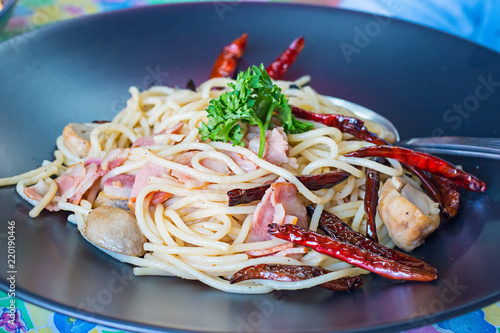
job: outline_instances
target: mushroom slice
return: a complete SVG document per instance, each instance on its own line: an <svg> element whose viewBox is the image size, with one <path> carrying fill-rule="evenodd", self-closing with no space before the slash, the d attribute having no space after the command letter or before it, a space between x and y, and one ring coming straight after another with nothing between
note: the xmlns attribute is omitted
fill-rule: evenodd
<svg viewBox="0 0 500 333"><path fill-rule="evenodd" d="M80 158L86 157L89 152L91 147L90 142L90 132L98 125L92 124L87 124L69 123L63 130L63 134L64 142L67 148L74 154Z"/></svg>
<svg viewBox="0 0 500 333"><path fill-rule="evenodd" d="M88 240L97 245L110 251L126 255L139 257L145 255L144 246L147 240L140 230L135 216L131 213L121 208L106 206L101 206L90 212L85 229L85 233Z"/></svg>
<svg viewBox="0 0 500 333"><path fill-rule="evenodd" d="M425 238L430 234L438 227L440 222L439 212L439 205L433 201L422 191L400 177L393 177L387 180L381 190L378 208L379 213L382 220L387 227L389 234L396 245L400 248L406 251L411 251L422 244Z"/></svg>
<svg viewBox="0 0 500 333"><path fill-rule="evenodd" d="M105 191L100 191L93 204L94 208L97 208L103 206L107 206L120 208L126 210L130 210L127 204L129 199L125 198L118 198L110 196L105 193Z"/></svg>

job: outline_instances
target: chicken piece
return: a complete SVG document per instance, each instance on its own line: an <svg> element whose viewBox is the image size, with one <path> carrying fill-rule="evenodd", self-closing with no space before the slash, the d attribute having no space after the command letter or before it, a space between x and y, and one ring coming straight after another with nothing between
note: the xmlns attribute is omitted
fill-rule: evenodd
<svg viewBox="0 0 500 333"><path fill-rule="evenodd" d="M144 245L147 241L146 237L142 234L135 217L132 213L120 208L107 206L102 206L91 211L88 217L86 226L84 230L88 240L97 245L110 251L126 255L140 257L145 254Z"/></svg>
<svg viewBox="0 0 500 333"><path fill-rule="evenodd" d="M92 124L87 124L69 123L63 130L63 134L64 142L67 148L74 154L80 158L86 157L89 152L91 147L90 142L90 132L98 125Z"/></svg>
<svg viewBox="0 0 500 333"><path fill-rule="evenodd" d="M382 188L379 201L378 210L381 218L387 227L389 234L396 245L400 248L406 251L411 251L422 244L425 238L435 230L439 225L440 221L439 212L439 205L428 197L422 190L418 189L400 177L393 177L387 180Z"/></svg>

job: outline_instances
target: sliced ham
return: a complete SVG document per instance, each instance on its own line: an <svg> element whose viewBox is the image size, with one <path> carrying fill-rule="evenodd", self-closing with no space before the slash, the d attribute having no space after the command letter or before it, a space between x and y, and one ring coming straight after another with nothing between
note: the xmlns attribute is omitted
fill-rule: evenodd
<svg viewBox="0 0 500 333"><path fill-rule="evenodd" d="M101 169L93 163L86 166L81 162L69 167L64 174L55 179L58 186L58 190L57 194L61 197L61 200L71 202L75 204L78 204L85 193L101 175Z"/></svg>
<svg viewBox="0 0 500 333"><path fill-rule="evenodd" d="M168 134L176 134L180 133L180 132L185 124L186 123L182 122L183 121L179 122L173 126L165 130L165 133Z"/></svg>
<svg viewBox="0 0 500 333"><path fill-rule="evenodd" d="M231 172L225 163L217 159L205 158L200 160L201 165L222 175L227 175L231 174ZM172 169L171 175L179 179L181 182L185 183L188 188L200 188L206 185L206 182L197 179L191 176L181 172ZM192 167L191 159L200 151L189 151L178 155L173 158L174 162L185 165L189 167Z"/></svg>
<svg viewBox="0 0 500 333"><path fill-rule="evenodd" d="M129 155L130 151L130 149L124 149L116 148L109 152L105 158L102 161L100 165L101 168L103 173L102 175L119 166L123 165L123 164L127 159Z"/></svg>
<svg viewBox="0 0 500 333"><path fill-rule="evenodd" d="M138 193L148 184L148 179L151 177L160 177L162 173L162 167L158 166L158 165L151 162L147 162L147 163L143 165L135 177L132 189L131 190L130 197L135 203L135 199Z"/></svg>
<svg viewBox="0 0 500 333"><path fill-rule="evenodd" d="M197 179L185 173L176 170L172 170L171 175L176 178L181 182L185 184L186 187L190 189L195 188L201 188L206 185L206 182ZM174 155L173 162L185 165L189 167L192 167L191 161L192 157L199 151L188 151L190 152L185 152L175 156Z"/></svg>
<svg viewBox="0 0 500 333"><path fill-rule="evenodd" d="M128 205L131 210L134 210L134 206L136 201L137 194L147 185L150 177L160 177L166 170L158 165L151 162L146 162L148 163L144 164L135 177L133 185L131 191L130 195L130 199ZM159 191L154 193L150 204L156 204L161 203L165 201L172 196L170 193Z"/></svg>
<svg viewBox="0 0 500 333"><path fill-rule="evenodd" d="M152 146L156 144L155 142L155 138L154 137L161 134L160 132L160 134L156 134L151 136L146 136L138 138L132 145L131 148L148 146Z"/></svg>
<svg viewBox="0 0 500 333"><path fill-rule="evenodd" d="M171 127L156 134L149 136L140 137L133 143L132 148L138 147L158 145L165 145L168 141L169 138L164 134L179 134L182 129L185 123L183 122L179 122Z"/></svg>
<svg viewBox="0 0 500 333"><path fill-rule="evenodd" d="M84 159L84 166L87 166L91 164L97 164L95 165L100 166L102 162L102 159L97 157L88 157Z"/></svg>
<svg viewBox="0 0 500 333"><path fill-rule="evenodd" d="M308 228L307 212L304 205L298 196L297 189L294 184L288 183L279 180L271 184L270 188L266 190L265 194L261 201L257 206L253 214L252 225L245 242L253 242L269 240L272 237L267 233L268 225L271 223L285 224L286 223L294 223L298 226Z"/></svg>
<svg viewBox="0 0 500 333"><path fill-rule="evenodd" d="M267 161L276 165L280 166L287 163L289 160L290 146L287 139L286 135L281 127L277 127L272 130L267 130L266 133L265 146L262 158ZM248 148L252 151L257 154L259 153L260 143L260 136L250 139Z"/></svg>
<svg viewBox="0 0 500 333"><path fill-rule="evenodd" d="M55 181L58 187L57 193L54 199L45 208L54 211L59 210L58 202L70 202L74 204L79 204L82 198L85 194L96 182L100 177L106 174L112 169L117 167L123 164L127 158L129 153L129 149L116 149L112 151L102 160L98 158L87 158L85 161L69 166L65 173L56 178ZM41 192L41 183L24 189L25 194L34 200L40 201L43 195L40 197L39 195L47 192Z"/></svg>
<svg viewBox="0 0 500 333"><path fill-rule="evenodd" d="M29 198L38 202L42 200L43 198L47 193L49 189L49 185L46 184L43 180L39 180L35 185L24 188L23 193ZM57 195L49 204L45 206L45 210L46 209L50 211L59 211L60 209L57 204L57 202L56 202L59 198Z"/></svg>
<svg viewBox="0 0 500 333"><path fill-rule="evenodd" d="M296 246L298 247L293 247L286 249L283 250L274 254L274 256L288 256L292 257L297 260L301 258L303 254L309 253L306 247L302 246Z"/></svg>
<svg viewBox="0 0 500 333"><path fill-rule="evenodd" d="M225 163L217 159L206 158L201 160L200 159L200 164L205 167L214 171L218 173L218 174L227 175L231 174L231 172Z"/></svg>
<svg viewBox="0 0 500 333"><path fill-rule="evenodd" d="M291 243L286 243L282 244L272 247L264 249L258 250L246 251L245 253L253 257L265 256L268 255L275 254L281 251L288 249L293 248L294 244L290 242Z"/></svg>
<svg viewBox="0 0 500 333"><path fill-rule="evenodd" d="M242 155L238 153L229 151L224 151L224 153L232 159L243 171L248 172L254 171L258 169L258 166L254 163Z"/></svg>
<svg viewBox="0 0 500 333"><path fill-rule="evenodd" d="M150 205L154 205L162 203L167 200L173 195L171 194L166 192L160 191L158 191L154 193L150 202Z"/></svg>
<svg viewBox="0 0 500 333"><path fill-rule="evenodd" d="M136 178L134 175L122 174L117 175L117 176L109 178L105 180L103 186L103 190L107 196L112 197L118 199L129 200L133 186Z"/></svg>

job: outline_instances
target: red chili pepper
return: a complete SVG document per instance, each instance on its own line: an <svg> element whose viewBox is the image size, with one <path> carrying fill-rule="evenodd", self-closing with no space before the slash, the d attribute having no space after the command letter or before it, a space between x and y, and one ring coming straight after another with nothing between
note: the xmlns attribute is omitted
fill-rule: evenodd
<svg viewBox="0 0 500 333"><path fill-rule="evenodd" d="M335 114L323 114L310 112L296 106L290 105L292 112L296 117L321 123L325 125L339 129L341 132L350 134L359 139L379 145L388 145L389 143L368 130L361 119Z"/></svg>
<svg viewBox="0 0 500 333"><path fill-rule="evenodd" d="M438 187L441 193L441 196L443 199L441 216L446 219L449 219L457 215L460 204L460 194L457 185L448 179L444 177L434 174L430 174L432 180Z"/></svg>
<svg viewBox="0 0 500 333"><path fill-rule="evenodd" d="M297 57L303 49L304 45L304 37L297 37L289 46L276 60L272 62L266 70L271 78L275 80L281 79L290 66L294 63Z"/></svg>
<svg viewBox="0 0 500 333"><path fill-rule="evenodd" d="M317 190L330 188L340 183L348 178L350 174L347 171L340 170L314 175L307 175L297 176L297 179L309 189L314 191ZM256 200L260 200L264 195L266 190L270 187L270 184L248 189L234 189L227 192L228 198L228 206L233 206L252 202Z"/></svg>
<svg viewBox="0 0 500 333"><path fill-rule="evenodd" d="M474 176L456 168L455 166L435 156L428 154L414 151L406 148L390 146L378 146L362 148L358 150L344 155L347 157L373 157L377 156L396 159L402 163L407 164L428 172L442 175L452 181L459 186L472 191L484 192L486 189L486 184Z"/></svg>
<svg viewBox="0 0 500 333"><path fill-rule="evenodd" d="M248 35L245 33L228 45L223 48L213 67L210 78L223 77L233 77L235 72L238 58L241 58L246 48L247 40Z"/></svg>
<svg viewBox="0 0 500 333"><path fill-rule="evenodd" d="M367 175L365 187L364 208L367 215L366 235L375 242L378 243L378 239L375 220L376 212L377 214L378 198L379 198L378 193L380 185L380 173L376 171L371 169L367 169L366 175Z"/></svg>
<svg viewBox="0 0 500 333"><path fill-rule="evenodd" d="M344 116L333 114L320 114L307 111L295 106L291 106L292 111L296 117L297 117L318 122L328 126L334 127L340 130L341 132L350 134L359 139L379 145L390 145L389 143L375 134L367 130L363 121L357 118ZM436 187L421 170L409 165L404 165L408 170L420 179L425 189L433 199L433 200L442 204L442 200Z"/></svg>
<svg viewBox="0 0 500 333"><path fill-rule="evenodd" d="M300 266L276 264L257 264L259 265L249 266L244 268L235 273L229 280L231 284L247 280L256 279L262 279L286 282L302 281L329 273L329 271L321 267L309 266L304 265ZM362 279L358 276L346 277L326 282L318 286L320 286L333 291L349 291L362 286Z"/></svg>
<svg viewBox="0 0 500 333"><path fill-rule="evenodd" d="M435 202L439 203L442 208L444 204L443 201L444 199L434 183L428 178L424 171L413 166L404 163L404 167L417 177L421 182L422 186L425 190Z"/></svg>
<svg viewBox="0 0 500 333"><path fill-rule="evenodd" d="M310 247L316 251L346 262L353 265L370 271L390 279L399 280L428 281L435 280L437 275L428 271L413 267L408 266L382 256L378 255L346 242L341 241L337 239L323 235L289 224L280 225L273 223L269 225L268 233L278 238L290 241L296 244Z"/></svg>
<svg viewBox="0 0 500 333"><path fill-rule="evenodd" d="M393 260L403 265L427 271L433 274L436 274L436 269L428 264L418 259L412 257L404 253L385 247L354 230L335 215L323 210L319 223L322 229L330 236L341 241L346 242L377 255ZM312 214L314 210L312 206L308 206L308 214Z"/></svg>

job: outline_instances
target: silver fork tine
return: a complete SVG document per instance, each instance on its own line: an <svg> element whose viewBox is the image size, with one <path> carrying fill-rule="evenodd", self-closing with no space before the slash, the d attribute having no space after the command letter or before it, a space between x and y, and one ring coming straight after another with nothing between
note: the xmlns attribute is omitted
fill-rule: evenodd
<svg viewBox="0 0 500 333"><path fill-rule="evenodd" d="M500 138L485 138L463 137L434 137L432 138L415 138L396 143L396 145L405 146L428 152L455 155L500 159Z"/></svg>
<svg viewBox="0 0 500 333"><path fill-rule="evenodd" d="M453 137L438 137L416 138L399 141L399 134L396 128L388 119L369 109L354 103L339 98L329 97L330 101L335 105L351 110L356 116L366 120L370 120L378 123L384 126L395 135L396 141L394 145L413 148L419 150L431 153L477 157L500 159L500 138Z"/></svg>

